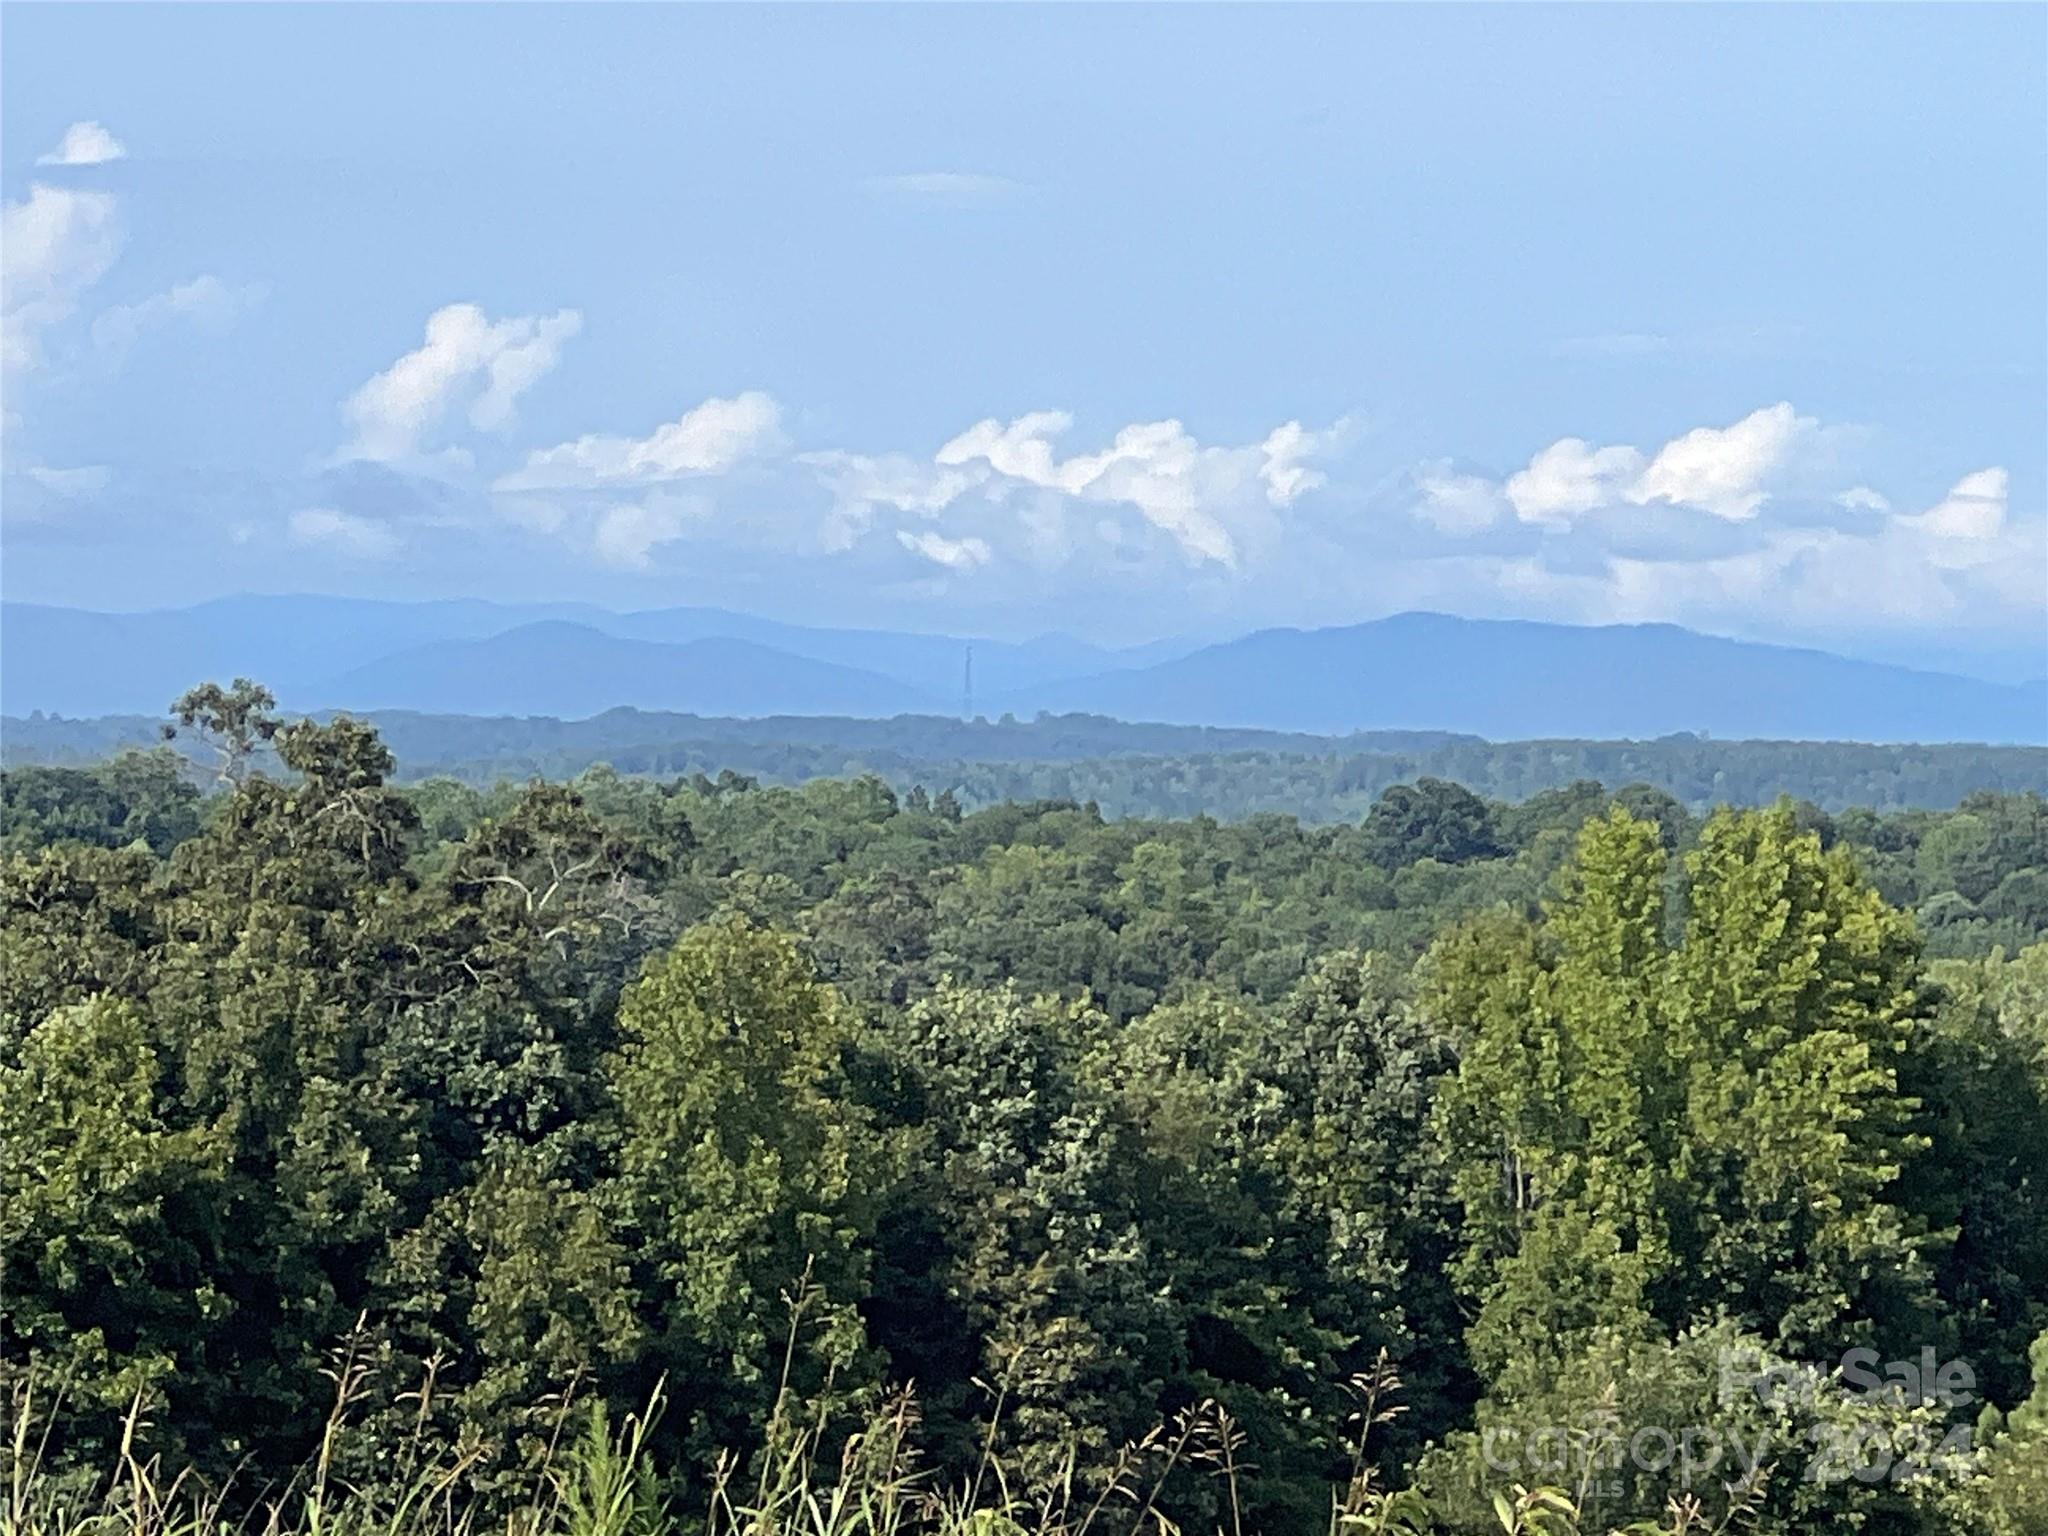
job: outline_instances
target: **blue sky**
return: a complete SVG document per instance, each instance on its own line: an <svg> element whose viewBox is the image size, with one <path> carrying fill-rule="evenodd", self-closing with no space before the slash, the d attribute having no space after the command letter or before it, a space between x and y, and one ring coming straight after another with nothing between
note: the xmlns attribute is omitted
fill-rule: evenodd
<svg viewBox="0 0 2048 1536"><path fill-rule="evenodd" d="M6 197L5 590L10 598L134 608L250 591L720 603L783 617L1022 635L1056 628L1109 640L1354 621L1409 607L1597 622L1649 620L2012 673L2048 671L2048 10L2011 7L837 8L12 6L6 9L0 167Z"/></svg>

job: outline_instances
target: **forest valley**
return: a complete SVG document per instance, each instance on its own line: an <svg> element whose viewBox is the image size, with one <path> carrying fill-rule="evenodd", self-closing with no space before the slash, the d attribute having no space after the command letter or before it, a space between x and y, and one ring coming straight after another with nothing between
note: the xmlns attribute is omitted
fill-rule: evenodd
<svg viewBox="0 0 2048 1536"><path fill-rule="evenodd" d="M0 975L0 1213L9 1531L453 1531L894 1533L1843 1531L2040 1536L2048 1525L2048 803L2036 794L1973 794L1952 811L1824 811L1791 801L1699 816L1659 790L1582 781L1507 805L1433 777L1391 787L1351 823L1114 819L1069 800L962 809L954 793L859 779L769 789L738 775L398 786L390 750L358 720L284 722L261 688L192 691L171 729L218 752L217 783L199 788L168 750L6 774Z"/></svg>

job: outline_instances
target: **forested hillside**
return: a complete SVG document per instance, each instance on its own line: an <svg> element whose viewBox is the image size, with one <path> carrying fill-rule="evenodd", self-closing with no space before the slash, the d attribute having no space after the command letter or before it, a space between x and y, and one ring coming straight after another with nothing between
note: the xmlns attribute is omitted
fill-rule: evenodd
<svg viewBox="0 0 2048 1536"><path fill-rule="evenodd" d="M1515 801L1585 780L1653 785L1698 812L1717 804L1762 805L1786 794L1827 809L1951 809L1974 792L2048 793L2048 747L1796 741L1719 741L1686 734L1647 741L1548 740L1497 742L1441 731L1363 732L1340 736L1134 723L1090 715L963 720L937 716L720 718L622 709L581 720L376 712L365 716L397 754L401 782L446 777L480 788L537 777L568 778L603 763L627 775L665 777L735 773L770 784L797 784L820 778L879 777L898 791L950 789L966 808L1048 797L1094 802L1110 817L1244 816L1276 811L1317 823L1356 821L1392 785L1427 776L1456 781L1484 796ZM161 720L137 715L74 719L38 715L0 720L0 761L9 767L85 765L161 742Z"/></svg>
<svg viewBox="0 0 2048 1536"><path fill-rule="evenodd" d="M1603 1532L1640 1519L1678 1530L2036 1533L2048 1509L2048 801L1979 793L1949 813L1775 807L1699 815L1653 787L1580 782L1509 804L1432 777L1388 789L1355 821L1111 819L1071 800L964 807L949 789L588 775L483 792L445 779L403 788L377 731L350 719L280 723L257 691L204 690L183 700L176 746L205 748L214 781L203 795L169 754L6 773L0 965L0 1235L7 1381L48 1499L146 1463L239 1505L343 1486L384 1527L422 1485L480 1530L614 1490L621 1532L788 1485L868 1496L907 1466L956 1505L904 1503L890 1529L1118 1528L1292 1532L1344 1530L1501 1530ZM1876 1390L1888 1361L1965 1366L1914 1397Z"/></svg>

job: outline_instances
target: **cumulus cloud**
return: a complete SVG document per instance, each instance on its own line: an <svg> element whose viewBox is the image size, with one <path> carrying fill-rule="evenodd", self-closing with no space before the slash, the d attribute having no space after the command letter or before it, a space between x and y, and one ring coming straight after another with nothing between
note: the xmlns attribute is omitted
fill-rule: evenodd
<svg viewBox="0 0 2048 1536"><path fill-rule="evenodd" d="M1698 427L1666 442L1652 456L1631 445L1596 447L1581 437L1565 437L1538 451L1525 468L1507 477L1501 491L1521 521L1556 531L1602 508L1659 503L1706 513L1732 523L1752 520L1777 486L1821 440L1820 423L1782 402L1753 412L1727 427ZM1417 514L1432 521L1436 503L1426 497ZM1862 505L1847 496L1876 494L1862 488L1844 495L1843 506Z"/></svg>
<svg viewBox="0 0 2048 1536"><path fill-rule="evenodd" d="M1485 476L1454 470L1448 463L1441 462L1421 467L1414 479L1421 498L1416 508L1417 515L1443 533L1455 535L1472 534L1494 526L1500 519L1506 500L1500 486Z"/></svg>
<svg viewBox="0 0 2048 1536"><path fill-rule="evenodd" d="M1697 508L1732 521L1752 518L1768 495L1767 484L1786 467L1796 447L1812 438L1819 425L1815 418L1800 416L1788 402L1782 402L1754 412L1726 428L1698 427L1665 444L1627 493L1628 499L1639 504L1655 500Z"/></svg>
<svg viewBox="0 0 2048 1536"><path fill-rule="evenodd" d="M834 503L823 530L823 544L829 552L845 551L872 525L877 507L932 517L987 478L983 472L937 465L898 453L867 455L833 450L798 455L798 462L810 467L832 495Z"/></svg>
<svg viewBox="0 0 2048 1536"><path fill-rule="evenodd" d="M1431 552L1396 545L1385 552L1408 573L1388 583L1415 596L1582 622L1668 621L1826 644L1839 635L1933 628L1956 634L2038 633L2048 614L2048 524L2035 509L2013 516L2011 478L2000 466L1965 474L1935 503L1913 511L1842 471L1836 460L1857 436L1850 428L1828 427L1781 401L1726 425L1689 429L1648 453L1631 445L1598 446L1578 436L1551 443L1503 481L1437 460L1414 467L1403 480L1410 517L1448 541Z"/></svg>
<svg viewBox="0 0 2048 1536"><path fill-rule="evenodd" d="M555 366L563 345L581 329L581 315L574 310L493 321L474 303L444 306L428 318L423 344L366 382L344 404L343 411L355 434L340 456L389 463L416 458L430 434L455 410L463 409L472 428L497 432L512 424L517 398Z"/></svg>
<svg viewBox="0 0 2048 1536"><path fill-rule="evenodd" d="M624 569L649 569L653 548L683 538L691 522L704 516L704 508L676 497L653 497L642 503L616 505L603 510L598 516L593 535L593 548L600 561Z"/></svg>
<svg viewBox="0 0 2048 1536"><path fill-rule="evenodd" d="M1898 526L1924 539L1928 559L1950 569L1979 564L1998 556L1998 542L2006 524L2009 477L2004 467L1992 467L1969 474L1960 479L1940 502L1922 513L1897 518Z"/></svg>
<svg viewBox="0 0 2048 1536"><path fill-rule="evenodd" d="M495 487L502 491L593 489L650 484L692 476L725 473L747 460L776 450L783 444L779 406L765 393L750 391L728 399L711 398L642 439L592 434L531 454L521 468L499 479Z"/></svg>
<svg viewBox="0 0 2048 1536"><path fill-rule="evenodd" d="M36 163L40 166L64 166L73 167L98 165L126 158L126 149L109 131L95 120L72 123L56 148L40 157Z"/></svg>
<svg viewBox="0 0 2048 1536"><path fill-rule="evenodd" d="M108 307L94 319L91 332L94 346L104 354L118 358L127 352L148 332L168 325L187 324L209 331L219 331L262 300L265 290L259 285L233 286L212 275L204 275L138 302Z"/></svg>
<svg viewBox="0 0 2048 1536"><path fill-rule="evenodd" d="M1080 500L1131 506L1152 526L1169 535L1189 560L1233 567L1239 563L1243 531L1258 526L1260 509L1283 508L1323 483L1324 475L1306 462L1329 451L1342 438L1343 424L1323 432L1309 432L1297 422L1285 423L1258 444L1242 447L1203 446L1176 419L1128 425L1101 452L1059 458L1054 441L1072 427L1071 415L1058 411L1029 412L1006 423L990 417L943 444L934 459L940 467L965 469L984 465L994 476Z"/></svg>
<svg viewBox="0 0 2048 1536"><path fill-rule="evenodd" d="M1617 500L1642 471L1643 459L1638 450L1627 446L1595 448L1580 438L1564 438L1537 453L1526 468L1509 477L1503 491L1518 517L1526 522L1559 527L1569 524L1573 518Z"/></svg>
<svg viewBox="0 0 2048 1536"><path fill-rule="evenodd" d="M288 519L288 532L294 543L319 547L354 559L381 560L396 554L401 545L398 535L384 523L331 508L316 507L297 510Z"/></svg>
<svg viewBox="0 0 2048 1536"><path fill-rule="evenodd" d="M1260 446L1263 459L1259 473L1265 485L1268 501L1275 506L1290 506L1300 495L1327 485L1327 475L1320 470L1308 467L1307 461L1327 453L1341 441L1349 424L1342 423L1326 431L1316 432L1305 429L1299 421L1289 421L1274 430Z"/></svg>
<svg viewBox="0 0 2048 1536"><path fill-rule="evenodd" d="M949 570L964 571L989 564L993 558L993 553L988 543L979 537L952 539L933 531L900 530L896 537L903 547Z"/></svg>
<svg viewBox="0 0 2048 1536"><path fill-rule="evenodd" d="M42 359L44 333L74 314L83 295L104 276L119 254L123 238L115 199L109 194L35 184L23 201L6 204L0 234L6 260L0 267L0 361L10 373L35 367Z"/></svg>

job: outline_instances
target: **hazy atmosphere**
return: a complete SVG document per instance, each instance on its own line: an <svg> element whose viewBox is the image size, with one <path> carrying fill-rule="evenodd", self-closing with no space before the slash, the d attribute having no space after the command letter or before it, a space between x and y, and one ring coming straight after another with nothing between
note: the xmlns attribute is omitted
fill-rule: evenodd
<svg viewBox="0 0 2048 1536"><path fill-rule="evenodd" d="M1752 10L1298 8L868 10L622 7L593 27L573 9L440 7L136 8L11 8L5 69L7 598L107 608L154 607L241 592L574 600L627 609L702 602L809 622L1120 642L1354 622L1408 609L1591 622L1656 620L2018 680L2043 674L2048 189L2040 7Z"/></svg>
<svg viewBox="0 0 2048 1536"><path fill-rule="evenodd" d="M2048 1536L2048 4L1486 4L0 3L0 1536Z"/></svg>

